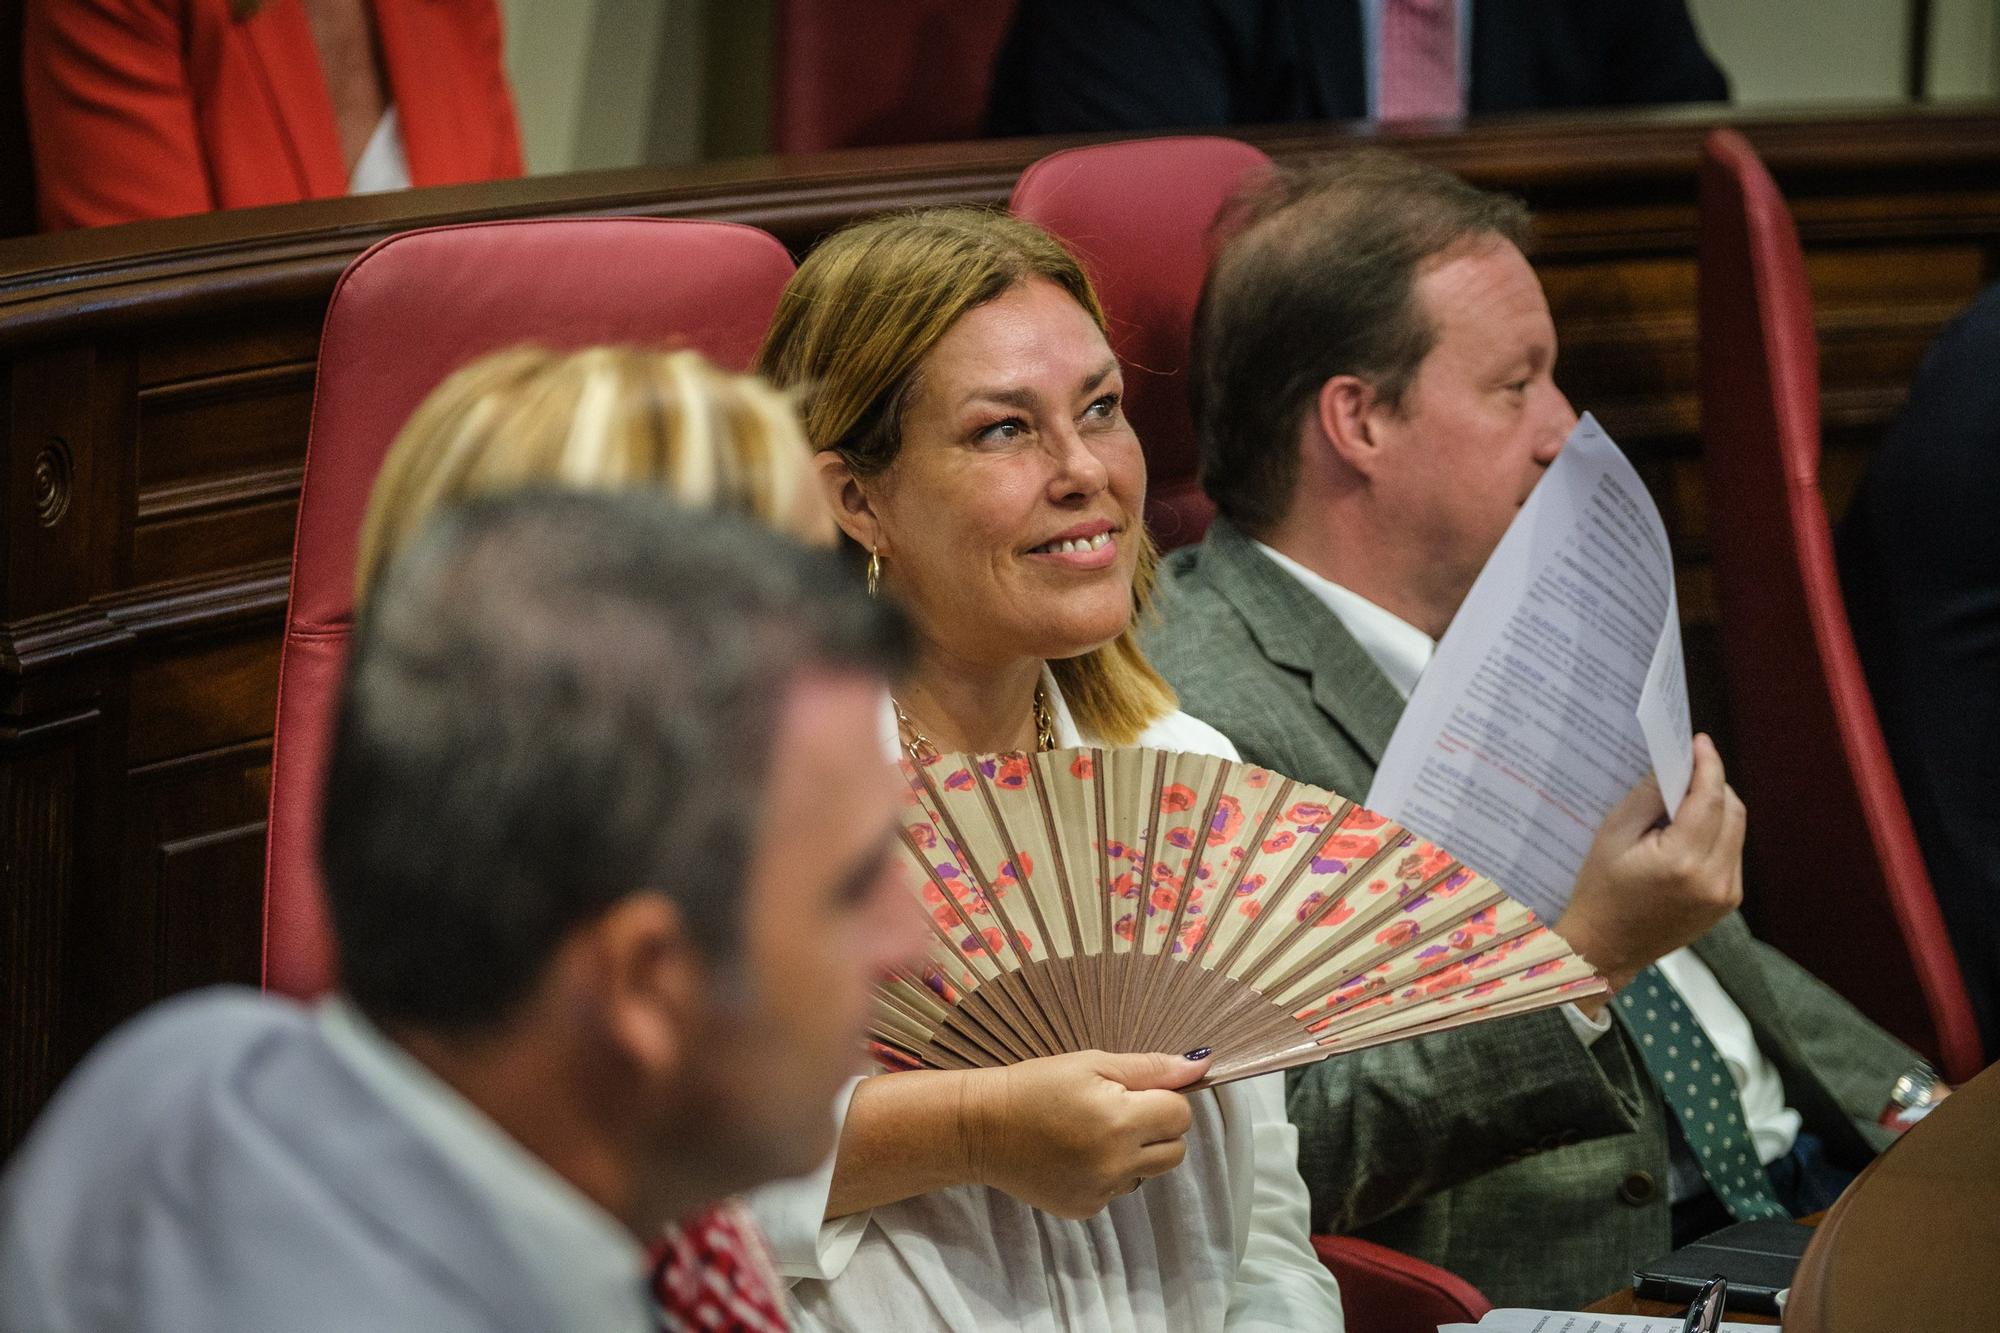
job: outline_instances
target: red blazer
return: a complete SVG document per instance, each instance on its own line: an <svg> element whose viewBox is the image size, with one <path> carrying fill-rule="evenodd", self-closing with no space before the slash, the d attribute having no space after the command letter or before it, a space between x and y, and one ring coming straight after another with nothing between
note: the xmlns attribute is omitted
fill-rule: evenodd
<svg viewBox="0 0 2000 1333"><path fill-rule="evenodd" d="M247 20L232 18L229 0L28 0L23 35L24 93L35 159L41 225L52 230L344 195L347 173L323 70L302 0L273 0ZM372 0L391 97L397 106L413 184L422 186L518 176L522 165L514 107L502 64L502 24L494 0Z"/></svg>

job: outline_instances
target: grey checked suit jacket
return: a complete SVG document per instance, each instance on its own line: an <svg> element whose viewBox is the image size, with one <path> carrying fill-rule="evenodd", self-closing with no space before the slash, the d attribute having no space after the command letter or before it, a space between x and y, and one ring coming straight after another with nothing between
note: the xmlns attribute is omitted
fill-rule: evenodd
<svg viewBox="0 0 2000 1333"><path fill-rule="evenodd" d="M1630 1284L1633 1267L1670 1249L1667 1132L1662 1107L1621 1027L1586 1049L1558 1011L1546 1011L1346 1055L1290 1074L1288 1110L1300 1133L1302 1172L1312 1194L1314 1230L1356 1234L1445 1266L1478 1285L1495 1304L1575 1308ZM1405 702L1330 610L1224 519L1218 519L1202 545L1172 553L1162 573L1159 613L1145 646L1188 712L1225 732L1247 761L1362 799ZM1756 940L1733 914L1695 945L1695 951L1750 1019L1759 1044L1781 1072L1788 1101L1839 1162L1858 1168L1885 1138L1874 1124L1893 1082L1917 1057L1802 970Z"/></svg>
<svg viewBox="0 0 2000 1333"><path fill-rule="evenodd" d="M81 1067L52 1104L0 1183L0 1329L7 1333L158 1330L176 1333L372 1333L376 1330L421 1330L425 1333L549 1333L559 1319L506 1243L485 1200L477 1196L331 1052L309 1011L242 991L208 991L163 1005L114 1036Z"/></svg>

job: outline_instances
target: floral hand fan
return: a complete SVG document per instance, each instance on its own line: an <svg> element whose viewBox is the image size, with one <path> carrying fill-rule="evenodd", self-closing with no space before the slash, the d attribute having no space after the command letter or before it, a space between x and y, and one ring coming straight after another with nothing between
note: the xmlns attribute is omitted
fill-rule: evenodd
<svg viewBox="0 0 2000 1333"><path fill-rule="evenodd" d="M904 766L910 789L900 839L931 926L927 958L882 983L870 1038L877 1058L892 1068L979 1068L1086 1049L1177 1052L1207 1046L1216 1052L1205 1086L1285 1068L1377 1044L1558 1004L1606 989L1587 964L1500 888L1400 826L1342 797L1250 765L1207 756L1143 749L1071 749L1031 755L946 755Z"/></svg>

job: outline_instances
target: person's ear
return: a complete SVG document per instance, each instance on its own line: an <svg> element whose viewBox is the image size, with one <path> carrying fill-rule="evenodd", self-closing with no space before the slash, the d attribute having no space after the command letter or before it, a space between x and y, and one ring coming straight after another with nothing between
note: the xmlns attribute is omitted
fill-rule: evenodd
<svg viewBox="0 0 2000 1333"><path fill-rule="evenodd" d="M1337 464L1362 477L1371 476L1379 465L1382 440L1380 426L1389 409L1368 381L1353 375L1336 375L1323 383L1315 401L1315 410L1309 417L1310 436Z"/></svg>
<svg viewBox="0 0 2000 1333"><path fill-rule="evenodd" d="M707 1019L712 981L706 959L690 936L679 907L662 894L641 892L626 897L587 929L592 939L590 960L609 1038L630 1063L652 1081L674 1073L686 1062L697 1027Z"/></svg>
<svg viewBox="0 0 2000 1333"><path fill-rule="evenodd" d="M881 522L873 506L868 489L853 473L837 450L827 449L815 453L814 460L817 481L835 522L845 534L869 552L888 558L891 553L887 550Z"/></svg>

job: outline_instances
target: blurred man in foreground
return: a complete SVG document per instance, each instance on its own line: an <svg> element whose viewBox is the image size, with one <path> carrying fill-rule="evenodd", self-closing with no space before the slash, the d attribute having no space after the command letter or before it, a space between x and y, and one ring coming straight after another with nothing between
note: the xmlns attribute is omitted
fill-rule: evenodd
<svg viewBox="0 0 2000 1333"><path fill-rule="evenodd" d="M450 512L389 568L356 628L328 772L322 851L343 991L314 1010L244 992L215 991L171 1001L117 1033L75 1074L0 1183L0 1329L648 1329L670 1326L649 1295L644 1246L665 1224L721 1195L813 1167L832 1147L831 1099L855 1066L874 979L914 939L886 870L898 788L874 738L883 687L907 651L902 626L828 563L745 520L674 512L652 497L531 493Z"/></svg>

